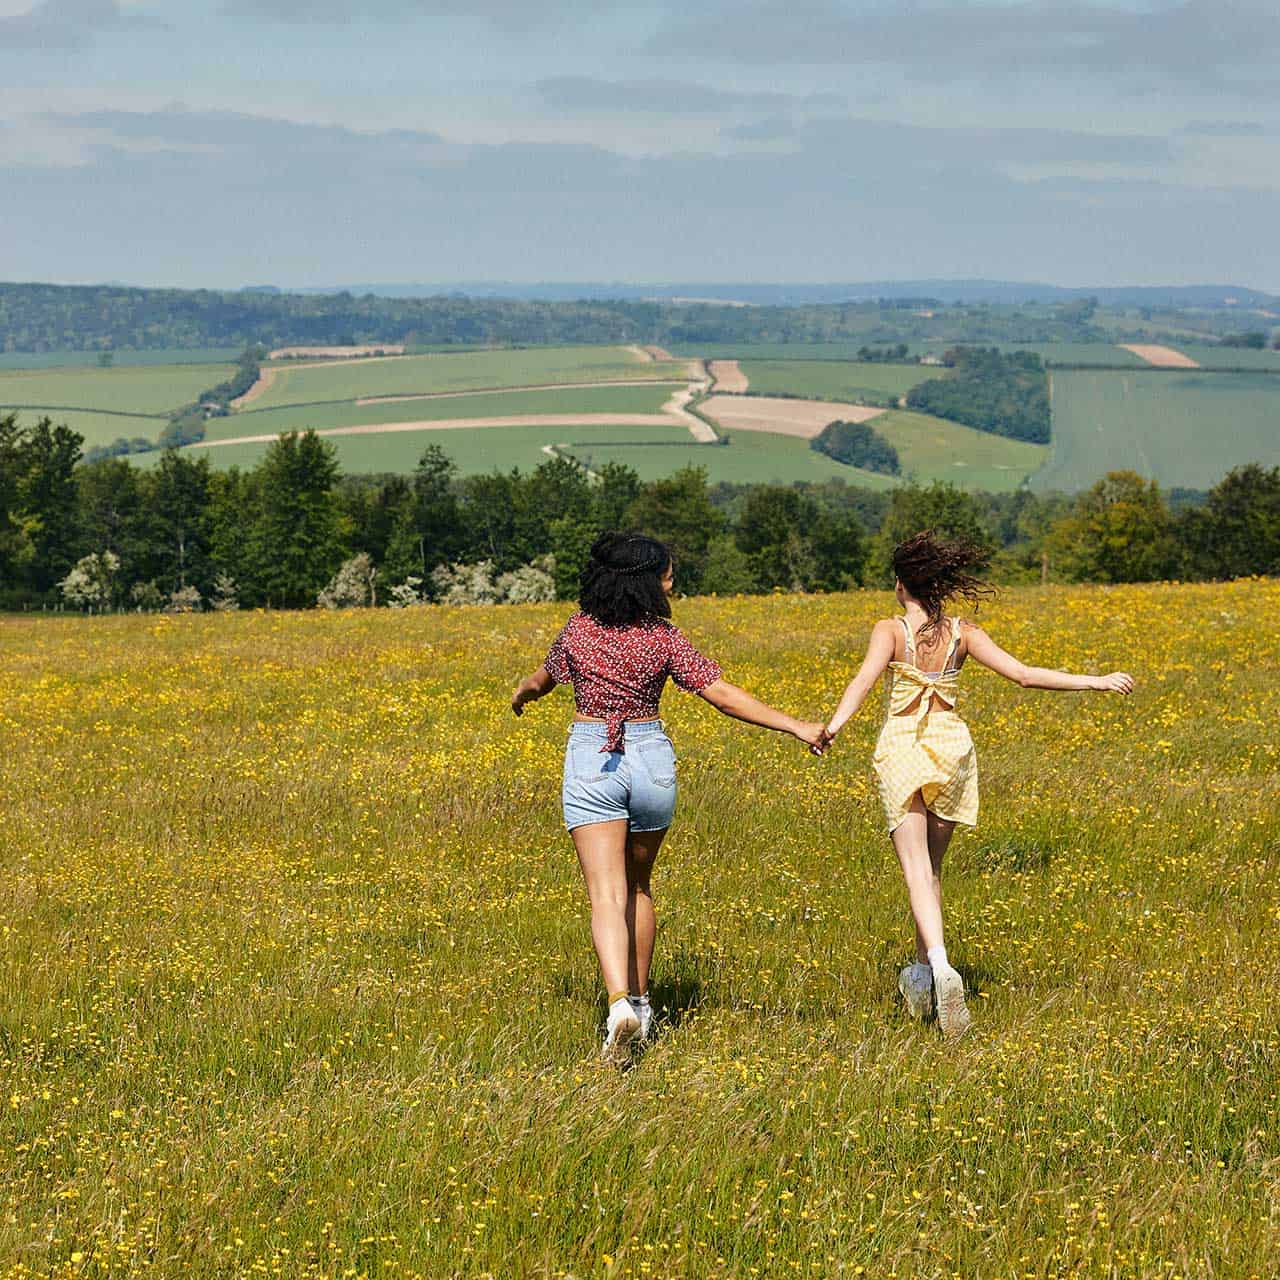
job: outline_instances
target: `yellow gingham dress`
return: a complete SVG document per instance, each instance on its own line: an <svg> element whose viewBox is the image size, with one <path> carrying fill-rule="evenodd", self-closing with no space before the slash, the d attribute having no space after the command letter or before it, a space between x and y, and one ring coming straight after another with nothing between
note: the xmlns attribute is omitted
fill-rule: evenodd
<svg viewBox="0 0 1280 1280"><path fill-rule="evenodd" d="M914 664L915 646L909 622L903 617L907 661L889 663L888 712L872 758L890 834L904 820L916 791L921 793L925 806L938 817L974 827L978 817L978 776L975 749L968 727L956 711L959 671L951 666L960 640L960 620L952 618L950 644L941 672L924 673Z"/></svg>

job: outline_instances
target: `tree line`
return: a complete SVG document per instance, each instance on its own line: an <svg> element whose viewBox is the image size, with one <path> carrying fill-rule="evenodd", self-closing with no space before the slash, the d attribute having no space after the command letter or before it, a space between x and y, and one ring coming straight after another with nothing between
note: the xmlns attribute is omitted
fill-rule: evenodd
<svg viewBox="0 0 1280 1280"><path fill-rule="evenodd" d="M118 456L82 464L80 436L46 419L25 428L12 415L0 419L0 608L172 609L454 602L571 598L591 542L603 527L630 527L653 533L672 545L682 592L830 591L890 583L889 554L896 541L925 526L973 537L988 548L997 580L1089 580L1107 582L1280 573L1280 468L1244 467L1232 472L1200 501L1171 503L1158 486L1131 473L1114 473L1080 496L973 495L944 484L874 493L834 481L816 485L710 485L698 466L644 484L629 467L608 463L593 479L567 459L551 459L534 470L461 477L440 446L428 446L412 476L342 476L332 446L311 432L280 436L253 469L214 471L207 457L167 449L149 470Z"/></svg>
<svg viewBox="0 0 1280 1280"><path fill-rule="evenodd" d="M908 407L1003 436L1036 443L1046 443L1050 440L1051 414L1046 369L1040 356L1030 351L1003 353L997 348L962 346L949 349L942 359L951 371L946 377L924 381L911 389L906 398Z"/></svg>
<svg viewBox="0 0 1280 1280"><path fill-rule="evenodd" d="M817 343L853 339L869 345L928 339L947 341L1108 341L1156 339L1166 336L1143 327L1122 335L1102 330L1074 305L942 304L914 311L893 300L793 306L736 306L688 302L596 301L548 302L459 297L389 298L366 294L300 295L274 292L150 289L115 286L65 286L37 284L0 284L0 350L15 352L86 350L321 345L403 342L409 346L558 345L628 343L691 345L726 343Z"/></svg>

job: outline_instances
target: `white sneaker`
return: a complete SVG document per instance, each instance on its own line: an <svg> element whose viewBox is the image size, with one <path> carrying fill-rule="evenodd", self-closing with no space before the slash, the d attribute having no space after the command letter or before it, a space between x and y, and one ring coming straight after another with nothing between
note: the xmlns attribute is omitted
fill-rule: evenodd
<svg viewBox="0 0 1280 1280"><path fill-rule="evenodd" d="M908 1015L916 1021L925 1021L933 1012L933 973L931 967L926 963L915 962L903 968L899 974L898 988L904 999Z"/></svg>
<svg viewBox="0 0 1280 1280"><path fill-rule="evenodd" d="M965 1001L963 981L960 974L955 969L948 967L934 972L934 983L936 988L938 1021L944 1037L949 1039L959 1037L970 1027L971 1020Z"/></svg>
<svg viewBox="0 0 1280 1280"><path fill-rule="evenodd" d="M629 1002L639 1022L639 1029L635 1037L638 1042L646 1042L649 1038L653 1017L653 1010L649 999L647 995L639 997L629 997Z"/></svg>
<svg viewBox="0 0 1280 1280"><path fill-rule="evenodd" d="M640 1022L627 997L619 997L609 1008L605 1034L601 1051L602 1059L609 1062L618 1062L625 1059L631 1042L640 1029Z"/></svg>

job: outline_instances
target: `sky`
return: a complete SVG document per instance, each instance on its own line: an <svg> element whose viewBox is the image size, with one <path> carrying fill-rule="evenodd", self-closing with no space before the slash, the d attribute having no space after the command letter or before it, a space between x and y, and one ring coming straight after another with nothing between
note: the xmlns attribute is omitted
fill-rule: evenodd
<svg viewBox="0 0 1280 1280"><path fill-rule="evenodd" d="M169 0L0 0L0 279L224 288L458 281L817 282L974 277L1074 285L1228 283L1280 292L1280 20L1274 0L708 0Z"/></svg>

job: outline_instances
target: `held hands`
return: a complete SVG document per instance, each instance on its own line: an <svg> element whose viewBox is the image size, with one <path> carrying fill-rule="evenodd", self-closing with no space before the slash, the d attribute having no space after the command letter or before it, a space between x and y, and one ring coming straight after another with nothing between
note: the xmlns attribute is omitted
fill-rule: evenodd
<svg viewBox="0 0 1280 1280"><path fill-rule="evenodd" d="M1117 693L1124 695L1131 693L1134 687L1134 678L1126 672L1114 672L1097 678L1095 688L1100 691Z"/></svg>
<svg viewBox="0 0 1280 1280"><path fill-rule="evenodd" d="M823 755L831 739L827 733L825 725L817 722L799 721L793 733L796 738L807 745L811 753L816 756Z"/></svg>

